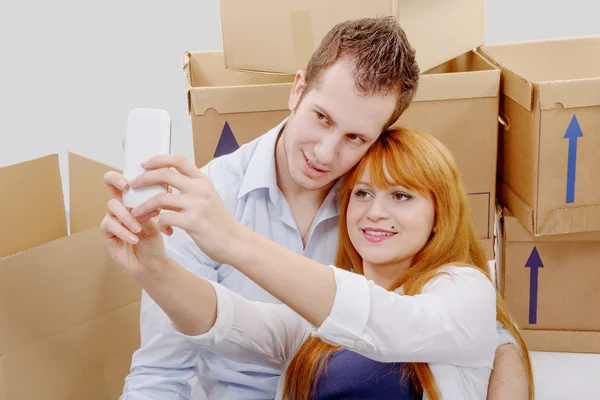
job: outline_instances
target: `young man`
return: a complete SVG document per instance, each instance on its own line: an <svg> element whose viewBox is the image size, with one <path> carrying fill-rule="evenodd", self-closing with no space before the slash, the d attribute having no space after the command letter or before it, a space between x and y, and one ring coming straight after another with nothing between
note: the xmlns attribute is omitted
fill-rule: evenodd
<svg viewBox="0 0 600 400"><path fill-rule="evenodd" d="M415 53L397 22L390 17L350 21L337 25L326 36L310 61L306 71L297 73L289 100L290 116L270 131L233 153L214 160L201 169L210 178L232 214L245 225L279 243L319 262L329 263L333 261L337 243L337 218L339 214L335 187L337 180L352 168L384 130L394 123L410 103L417 89L419 70L415 60ZM168 317L144 291L141 314L142 346L134 355L121 400L191 399L189 380L195 376L209 399L273 399L281 371L257 367L251 364L239 364L200 350L171 333ZM169 256L193 273L218 282L251 300L274 302L278 301L238 271L227 265L219 265L205 255L185 232L178 230L164 238L164 247ZM117 197L108 203L109 211L102 224L113 258L124 258L124 240L134 244L137 260L151 260L155 250L143 234L143 217L134 218L119 200L121 192L128 184L119 174L109 172L104 179ZM147 172L136 181L136 185L183 178L167 167ZM499 358L496 363L505 371L502 377L492 376L492 380L517 377L520 366L517 355L508 364ZM166 156L169 167L189 171L196 167L177 156ZM137 237L128 236L115 217L131 225ZM510 342L505 331L501 329L502 344ZM521 382L515 387L519 393L527 390ZM495 394L499 400L506 393L501 390ZM513 355L517 354L514 346L509 345ZM507 346L502 346L502 355L507 353ZM185 203L187 197L182 193L180 200Z"/></svg>

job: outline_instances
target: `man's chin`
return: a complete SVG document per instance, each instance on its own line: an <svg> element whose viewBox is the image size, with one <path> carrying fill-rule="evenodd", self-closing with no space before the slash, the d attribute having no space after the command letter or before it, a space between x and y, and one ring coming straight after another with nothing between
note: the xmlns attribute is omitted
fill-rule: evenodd
<svg viewBox="0 0 600 400"><path fill-rule="evenodd" d="M292 177L296 185L308 191L313 191L321 189L328 185L320 180L316 180L302 174L300 178Z"/></svg>

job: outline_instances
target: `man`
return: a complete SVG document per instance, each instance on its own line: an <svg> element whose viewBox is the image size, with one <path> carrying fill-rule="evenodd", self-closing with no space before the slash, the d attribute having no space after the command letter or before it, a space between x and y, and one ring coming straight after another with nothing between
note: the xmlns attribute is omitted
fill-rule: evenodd
<svg viewBox="0 0 600 400"><path fill-rule="evenodd" d="M295 251L323 263L332 263L336 248L338 207L335 187L338 180L356 164L384 130L391 126L409 105L417 89L419 74L414 51L401 28L392 17L350 21L338 25L329 32L313 55L306 70L297 72L289 100L290 116L267 133L233 153L214 160L201 169L210 178L232 214L246 226ZM142 301L141 322L142 346L134 355L121 400L190 399L189 380L195 376L209 399L273 399L281 371L232 362L196 348L173 334L168 328L168 318L144 291ZM178 230L164 238L167 254L193 273L218 282L251 300L279 302L272 296L231 266L218 264L204 255L185 232ZM504 360L513 355L507 364L499 356L495 363L503 368L504 376L491 376L503 382L518 375L520 364L516 347L509 345L500 347ZM108 239L116 229L114 216L127 212L119 201L110 201L108 213L102 225ZM109 173L104 180L116 193L128 185L119 174ZM187 161L172 156L174 166L193 168ZM164 168L146 174L172 174L177 173ZM526 393L523 381L519 381L516 391ZM502 344L510 341L505 332L501 331ZM495 393L496 400L505 395L502 389Z"/></svg>

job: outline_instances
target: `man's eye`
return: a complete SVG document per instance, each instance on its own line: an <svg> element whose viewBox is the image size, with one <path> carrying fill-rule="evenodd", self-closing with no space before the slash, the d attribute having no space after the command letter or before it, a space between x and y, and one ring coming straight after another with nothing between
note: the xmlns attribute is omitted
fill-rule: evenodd
<svg viewBox="0 0 600 400"><path fill-rule="evenodd" d="M350 140L355 143L360 144L364 143L364 140L360 137L358 135L352 134L350 135L348 135L349 140Z"/></svg>

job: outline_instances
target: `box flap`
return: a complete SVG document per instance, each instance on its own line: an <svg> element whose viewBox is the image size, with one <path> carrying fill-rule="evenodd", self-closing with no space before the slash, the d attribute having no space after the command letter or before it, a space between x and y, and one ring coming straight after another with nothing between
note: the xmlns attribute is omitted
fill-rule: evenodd
<svg viewBox="0 0 600 400"><path fill-rule="evenodd" d="M195 51L193 52L187 52L187 57L184 58L184 69L186 65L186 58L188 59L189 80L191 87L222 87L242 85L265 85L281 83L293 83L294 79L294 74L283 74L253 73L226 68L224 62L224 56L223 51Z"/></svg>
<svg viewBox="0 0 600 400"><path fill-rule="evenodd" d="M262 111L273 111L287 109L289 97L294 79L294 75L280 75L253 73L236 71L225 68L222 51L205 51L203 52L187 52L184 56L183 66L187 92L189 113L193 111L196 115L204 115L208 109L212 108L221 114Z"/></svg>
<svg viewBox="0 0 600 400"><path fill-rule="evenodd" d="M0 358L0 368L4 368L6 400L56 399L65 400L95 400L118 399L123 390L124 381L129 371L132 354L140 347L139 317L140 301L121 308L34 343L22 349Z"/></svg>
<svg viewBox="0 0 600 400"><path fill-rule="evenodd" d="M600 78L600 35L593 36L544 40L535 40L512 43L491 44L482 46L481 50L498 63L530 82L535 83L555 81L568 81Z"/></svg>
<svg viewBox="0 0 600 400"><path fill-rule="evenodd" d="M481 0L424 1L406 0L394 0L393 5L393 13L406 33L408 40L416 50L416 59L422 71L427 70L470 51L484 44L486 32L486 2ZM452 34L438 34L447 30ZM456 47L459 43L463 47ZM341 3L339 7L345 7Z"/></svg>
<svg viewBox="0 0 600 400"><path fill-rule="evenodd" d="M2 224L0 224L0 258L26 249L68 235L63 193L59 166L58 155L54 154L33 160L1 168L0 175L0 202Z"/></svg>
<svg viewBox="0 0 600 400"><path fill-rule="evenodd" d="M566 109L582 107L600 106L600 78L584 79L573 81L567 81L545 82L539 84L540 109L544 110L560 109L562 108ZM600 72L597 73L600 77Z"/></svg>
<svg viewBox="0 0 600 400"><path fill-rule="evenodd" d="M103 179L104 174L109 171L120 171L109 166L69 152L70 225L70 233L72 234L99 226L107 210L107 202L111 199L111 194L104 184Z"/></svg>
<svg viewBox="0 0 600 400"><path fill-rule="evenodd" d="M519 220L520 224L535 236L537 241L541 237L547 235L560 235L572 233L579 233L600 231L600 206L592 206L553 210L547 218L543 221L538 221L534 209L530 206L521 198L504 182L498 181L497 186L497 191L498 197L504 206Z"/></svg>
<svg viewBox="0 0 600 400"><path fill-rule="evenodd" d="M41 246L0 260L0 354L5 355L62 331L138 301L141 295L141 288L131 279L126 277L119 267L115 265L107 250L105 240L99 228L69 236Z"/></svg>
<svg viewBox="0 0 600 400"><path fill-rule="evenodd" d="M503 85L503 93L525 107L525 101L528 97L523 85L519 83L519 78L525 80L531 84L540 85L540 99L542 109L547 110L554 108L558 102L565 108L600 105L600 35L583 37L527 41L515 43L492 44L483 46L478 50L495 63L504 69L503 76L506 81Z"/></svg>
<svg viewBox="0 0 600 400"><path fill-rule="evenodd" d="M587 207L580 207L574 208L553 210L549 216L543 221L538 221L537 235L553 235L580 232L587 232L600 231L600 206L589 206Z"/></svg>
<svg viewBox="0 0 600 400"><path fill-rule="evenodd" d="M535 232L534 215L534 209L530 206L521 198L505 183L499 180L498 180L496 189L498 198L503 205L514 215L527 230L531 232Z"/></svg>
<svg viewBox="0 0 600 400"><path fill-rule="evenodd" d="M559 234L539 236L535 236L526 230L520 222L513 216L509 210L505 208L503 211L503 227L507 240L513 242L550 242L566 242L575 241L579 242L592 241L596 241L600 242L600 231L594 231L573 233Z"/></svg>
<svg viewBox="0 0 600 400"><path fill-rule="evenodd" d="M501 90L502 94L508 97L517 103L522 107L529 111L533 111L534 95L534 88L532 84L512 70L511 70L509 65L508 65L500 59L496 57L496 52L499 48L498 45L485 45L477 49L477 52L481 54L496 66L502 70L501 75Z"/></svg>
<svg viewBox="0 0 600 400"><path fill-rule="evenodd" d="M214 109L220 114L225 114L251 112L273 111L286 110L288 107L288 100L292 88L292 84L272 84L274 85L251 86L214 87L202 88L193 88L190 93L193 111L195 115L204 115L208 109Z"/></svg>
<svg viewBox="0 0 600 400"><path fill-rule="evenodd" d="M600 354L600 332L588 331L549 330L541 330L521 329L520 332L526 343L529 350L534 351L559 352L582 353L595 353Z"/></svg>
<svg viewBox="0 0 600 400"><path fill-rule="evenodd" d="M487 97L495 97L499 96L500 70L474 52L469 52L433 69L427 71L421 75L417 92L413 101L429 101L478 98Z"/></svg>

